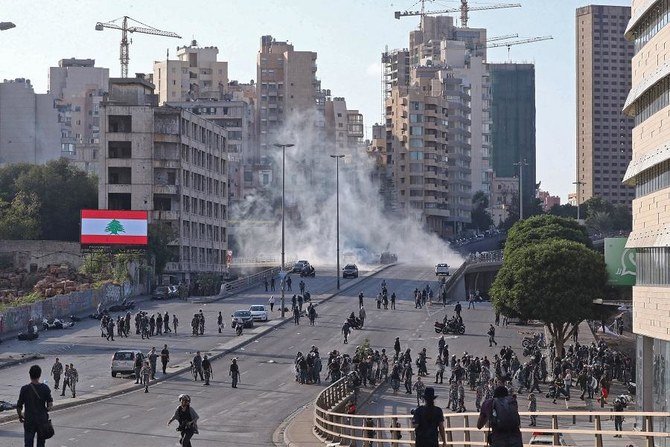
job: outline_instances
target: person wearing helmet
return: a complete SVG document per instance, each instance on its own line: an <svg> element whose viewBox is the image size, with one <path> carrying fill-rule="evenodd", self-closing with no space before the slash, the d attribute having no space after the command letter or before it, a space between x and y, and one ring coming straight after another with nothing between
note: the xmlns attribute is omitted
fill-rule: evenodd
<svg viewBox="0 0 670 447"><path fill-rule="evenodd" d="M192 445L190 441L193 435L198 433L197 421L199 417L196 411L190 406L191 400L189 395L184 394L180 394L179 399L180 404L172 417L167 423L168 427L175 419L179 424L177 431L181 432L180 443L183 447L191 447Z"/></svg>

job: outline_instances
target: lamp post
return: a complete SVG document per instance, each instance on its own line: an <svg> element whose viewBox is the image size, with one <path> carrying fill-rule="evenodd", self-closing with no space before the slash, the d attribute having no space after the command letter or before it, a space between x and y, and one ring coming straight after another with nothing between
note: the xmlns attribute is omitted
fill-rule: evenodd
<svg viewBox="0 0 670 447"><path fill-rule="evenodd" d="M283 144L275 143L274 146L282 148L282 215L281 238L281 261L280 274L282 275L281 282L281 299L280 303L281 307L281 317L285 318L285 277L284 273L285 261L285 214L284 210L285 196L285 151L287 147L294 147L293 143Z"/></svg>
<svg viewBox="0 0 670 447"><path fill-rule="evenodd" d="M346 157L342 154L333 154L329 157L336 159L336 229L337 259L336 266L337 286L337 290L340 290L340 254L339 231L339 159Z"/></svg>
<svg viewBox="0 0 670 447"><path fill-rule="evenodd" d="M519 168L519 221L523 220L523 168L528 165L525 158L513 165L520 167Z"/></svg>
<svg viewBox="0 0 670 447"><path fill-rule="evenodd" d="M585 182L582 182L578 180L578 181L573 182L573 184L577 185L576 191L577 209L577 219L579 222L580 218L580 194L581 186L585 184Z"/></svg>

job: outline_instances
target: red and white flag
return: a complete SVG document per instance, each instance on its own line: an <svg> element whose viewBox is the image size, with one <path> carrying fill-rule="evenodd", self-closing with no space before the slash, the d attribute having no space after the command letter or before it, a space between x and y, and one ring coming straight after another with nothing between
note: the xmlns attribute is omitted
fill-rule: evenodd
<svg viewBox="0 0 670 447"><path fill-rule="evenodd" d="M148 227L148 211L94 210L81 210L81 237L80 242L84 245L147 245L148 241L147 231Z"/></svg>

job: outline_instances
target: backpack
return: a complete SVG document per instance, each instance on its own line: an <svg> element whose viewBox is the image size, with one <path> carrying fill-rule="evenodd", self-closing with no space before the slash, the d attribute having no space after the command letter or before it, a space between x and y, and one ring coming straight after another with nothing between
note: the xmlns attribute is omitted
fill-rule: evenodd
<svg viewBox="0 0 670 447"><path fill-rule="evenodd" d="M436 414L427 407L425 406L420 406L413 411L413 422L415 426L415 435L416 445L422 446L423 445L431 445L432 441L437 440L437 431L436 429L438 422L435 418Z"/></svg>
<svg viewBox="0 0 670 447"><path fill-rule="evenodd" d="M518 411L518 404L515 398L508 396L507 397L497 398L493 398L491 418L489 418L491 427L494 432L505 433L513 432L519 429L520 423L520 419Z"/></svg>

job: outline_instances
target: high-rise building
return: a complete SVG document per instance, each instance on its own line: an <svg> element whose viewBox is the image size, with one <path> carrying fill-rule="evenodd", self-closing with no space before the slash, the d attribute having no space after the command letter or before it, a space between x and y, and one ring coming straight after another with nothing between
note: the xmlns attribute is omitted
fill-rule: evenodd
<svg viewBox="0 0 670 447"><path fill-rule="evenodd" d="M497 179L518 177L522 174L523 180L521 186L524 206L529 206L536 197L536 134L535 119L536 115L535 102L535 70L533 64L502 63L504 64L488 64L491 90L491 164L494 174ZM519 172L523 165L523 173Z"/></svg>
<svg viewBox="0 0 670 447"><path fill-rule="evenodd" d="M670 0L658 1L632 0L632 15L624 35L633 43L634 53L632 60L632 86L624 105L624 112L634 118L635 126L632 131L633 157L623 179L627 184L635 187L635 198L632 203L633 225L626 247L636 250L636 284L633 288L633 331L637 337L637 398L639 411L666 411L670 403L670 369L666 367L670 354L670 310L668 306L670 291L670 250L668 239L670 227L670 125L667 118L670 113L670 67L667 62L670 55ZM668 430L668 420L660 419L658 430ZM667 447L670 443L666 440L657 440L655 445ZM603 21L613 19L602 17Z"/></svg>
<svg viewBox="0 0 670 447"><path fill-rule="evenodd" d="M61 138L58 111L54 105L55 99L51 94L36 94L29 80L21 78L0 83L0 166L19 163L42 164L61 157Z"/></svg>
<svg viewBox="0 0 670 447"><path fill-rule="evenodd" d="M107 91L109 79L109 68L95 67L95 59L61 59L56 67L51 67L49 74L49 91L56 99L56 106L58 110L61 138L61 151L63 156L71 160L74 165L88 172L97 173L97 159L100 136L99 105Z"/></svg>
<svg viewBox="0 0 670 447"><path fill-rule="evenodd" d="M635 189L621 182L632 155L632 129L635 121L623 113L622 108L631 87L630 61L633 56L633 43L623 38L631 13L630 7L590 5L576 9L576 74L577 78L576 131L577 146L576 175L579 203L594 197L600 197L614 204L631 205Z"/></svg>
<svg viewBox="0 0 670 447"><path fill-rule="evenodd" d="M211 100L222 100L227 90L228 80L228 62L218 60L219 49L215 46L199 47L194 39L189 46L177 47L177 60L168 59L154 62L153 75L153 81L156 86L160 104L167 102L176 102L200 99Z"/></svg>
<svg viewBox="0 0 670 447"><path fill-rule="evenodd" d="M358 110L348 110L345 98L339 97L326 100L325 111L326 135L329 141L334 143L335 150L346 154L357 153L362 147L364 134L363 123L363 117Z"/></svg>
<svg viewBox="0 0 670 447"><path fill-rule="evenodd" d="M153 84L138 78L110 79L109 98L101 104L101 147L99 175L99 209L150 210L150 222L160 222L170 227L176 237L169 244L172 255L163 274L177 280L193 280L201 273L221 273L226 269L228 195L227 190L227 165L225 129L183 108L158 106Z"/></svg>

